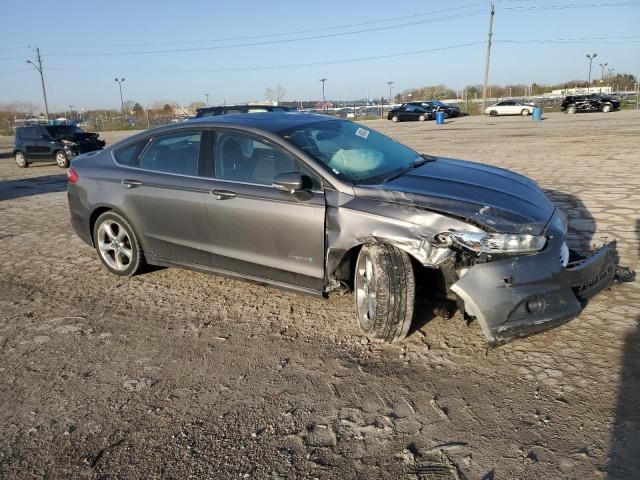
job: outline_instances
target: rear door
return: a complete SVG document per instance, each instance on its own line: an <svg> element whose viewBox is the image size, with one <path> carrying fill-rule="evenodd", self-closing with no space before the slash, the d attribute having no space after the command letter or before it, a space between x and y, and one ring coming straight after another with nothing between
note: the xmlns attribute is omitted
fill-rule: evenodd
<svg viewBox="0 0 640 480"><path fill-rule="evenodd" d="M138 142L115 152L116 161L122 166L120 186L125 196L123 209L136 228L147 252L164 259L185 263L206 265L209 258L207 251L207 228L204 207L209 198L209 180L200 175L200 157L206 141L205 131L195 129L181 129Z"/></svg>
<svg viewBox="0 0 640 480"><path fill-rule="evenodd" d="M497 109L499 114L504 115L510 115L514 114L516 109L515 104L515 102L511 101L503 101L505 102L500 102Z"/></svg>
<svg viewBox="0 0 640 480"><path fill-rule="evenodd" d="M217 130L212 148L207 152L209 168L211 193L205 206L208 237L207 245L211 255L211 264L218 269L239 273L246 276L284 283L316 291L324 288L324 242L325 200L320 179L299 160L279 146L262 137L237 131ZM306 190L293 194L275 189L272 185L275 176L292 171L304 174Z"/></svg>
<svg viewBox="0 0 640 480"><path fill-rule="evenodd" d="M28 127L23 129L22 134L24 148L26 156L31 160L38 160L42 158L42 150L40 149L38 144L40 135L40 127Z"/></svg>

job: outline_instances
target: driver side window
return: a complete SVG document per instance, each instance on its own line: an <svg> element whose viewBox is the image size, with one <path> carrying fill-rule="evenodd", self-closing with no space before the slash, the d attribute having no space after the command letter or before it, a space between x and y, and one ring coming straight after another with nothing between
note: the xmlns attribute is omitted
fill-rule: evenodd
<svg viewBox="0 0 640 480"><path fill-rule="evenodd" d="M308 188L317 189L321 184L318 178L303 166L299 165L298 161L287 153L265 141L254 137L235 133L220 132L216 134L214 157L215 169L215 177L219 179L258 185L271 186L275 177L284 173L299 172L308 183Z"/></svg>

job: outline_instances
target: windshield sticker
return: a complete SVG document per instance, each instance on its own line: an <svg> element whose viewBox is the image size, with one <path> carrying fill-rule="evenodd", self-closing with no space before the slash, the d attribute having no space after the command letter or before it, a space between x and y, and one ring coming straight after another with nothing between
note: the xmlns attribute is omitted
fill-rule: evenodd
<svg viewBox="0 0 640 480"><path fill-rule="evenodd" d="M339 171L334 168L332 168L332 171L337 175L341 174L340 173Z"/></svg>
<svg viewBox="0 0 640 480"><path fill-rule="evenodd" d="M370 132L369 131L362 128L358 128L355 133L356 135L365 139L367 139Z"/></svg>

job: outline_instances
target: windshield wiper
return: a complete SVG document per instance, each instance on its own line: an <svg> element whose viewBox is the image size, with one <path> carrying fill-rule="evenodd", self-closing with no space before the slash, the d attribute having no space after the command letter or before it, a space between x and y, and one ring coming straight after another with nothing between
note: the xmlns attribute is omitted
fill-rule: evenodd
<svg viewBox="0 0 640 480"><path fill-rule="evenodd" d="M419 167L427 163L435 161L435 157L433 157L426 155L422 155L419 159L415 160L406 167L395 174L391 176L384 179L383 183L386 183L395 179L401 176L411 170Z"/></svg>

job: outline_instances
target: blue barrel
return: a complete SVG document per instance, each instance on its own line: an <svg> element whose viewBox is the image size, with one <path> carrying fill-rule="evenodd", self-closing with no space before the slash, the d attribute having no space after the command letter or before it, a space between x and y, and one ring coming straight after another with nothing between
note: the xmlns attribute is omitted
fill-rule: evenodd
<svg viewBox="0 0 640 480"><path fill-rule="evenodd" d="M437 111L439 112L436 112L436 124L440 124L441 125L445 123L445 113L441 111Z"/></svg>
<svg viewBox="0 0 640 480"><path fill-rule="evenodd" d="M538 107L534 107L533 112L533 120L536 121L541 121L542 119L542 108Z"/></svg>

